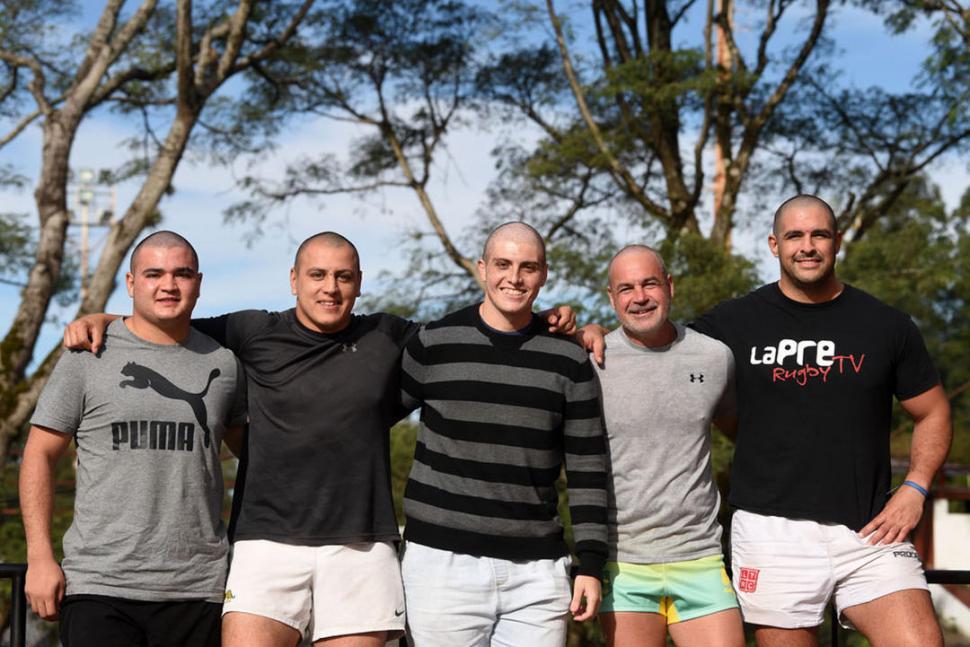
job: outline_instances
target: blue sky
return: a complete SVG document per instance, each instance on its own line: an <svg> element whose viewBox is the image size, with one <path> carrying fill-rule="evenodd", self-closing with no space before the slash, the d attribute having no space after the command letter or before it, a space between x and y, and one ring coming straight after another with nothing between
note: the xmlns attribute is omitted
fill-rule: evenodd
<svg viewBox="0 0 970 647"><path fill-rule="evenodd" d="M227 206L244 197L234 186L233 174L242 174L245 168L225 169L185 159L174 178L175 194L163 200L164 227L179 231L193 241L199 251L205 279L196 314L209 315L247 307L282 309L292 304L288 283L288 272L296 245L305 237L326 228L339 231L357 243L363 259L365 293L381 270L394 270L404 266L399 244L407 228L429 229L415 196L406 190L389 190L360 200L341 196L322 202L299 201L281 209L263 237L251 249L245 246L246 225L223 225L221 213ZM836 56L848 80L859 86L881 85L890 89L905 89L924 57L928 24L900 37L888 35L880 17L843 6L837 10L831 35L844 49ZM488 153L496 142L497 133L466 128L449 136L449 155L441 157L430 192L447 227L456 234L467 224L484 199L484 192L495 171ZM265 174L278 174L288 160L325 150L342 156L357 133L342 124L319 120L306 122L282 134L277 152L261 167ZM130 132L128 124L103 113L88 120L81 129L70 160L74 169L112 167L125 157L120 143ZM35 126L23 134L18 142L0 151L0 163L15 163L34 183L39 169L40 131ZM931 171L951 207L970 183L966 164L950 157ZM738 251L754 256L762 264L764 279L776 277L762 236L739 236ZM27 191L2 193L3 211L33 214L32 186ZM6 328L19 299L17 289L0 285L0 319ZM59 335L60 324L49 324L37 351L42 356ZM124 210L138 187L131 183L118 186L119 210ZM130 309L123 287L114 295L108 309L119 313ZM782 27L796 32L806 27L793 20ZM739 26L755 17L742 12L737 17ZM53 312L62 319L73 314L73 308ZM88 1L85 19L90 20L90 9L102 5ZM95 229L92 240L97 241L102 234ZM560 0L560 11L568 5Z"/></svg>

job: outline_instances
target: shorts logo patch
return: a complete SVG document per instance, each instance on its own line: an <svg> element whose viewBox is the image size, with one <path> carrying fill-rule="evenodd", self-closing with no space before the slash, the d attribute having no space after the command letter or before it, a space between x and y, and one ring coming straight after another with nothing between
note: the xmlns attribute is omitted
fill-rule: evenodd
<svg viewBox="0 0 970 647"><path fill-rule="evenodd" d="M919 555L914 551L905 550L893 551L893 557L902 557L906 558L919 559Z"/></svg>
<svg viewBox="0 0 970 647"><path fill-rule="evenodd" d="M756 591L760 570L751 568L742 567L740 570L739 579L739 590L748 593L752 593Z"/></svg>

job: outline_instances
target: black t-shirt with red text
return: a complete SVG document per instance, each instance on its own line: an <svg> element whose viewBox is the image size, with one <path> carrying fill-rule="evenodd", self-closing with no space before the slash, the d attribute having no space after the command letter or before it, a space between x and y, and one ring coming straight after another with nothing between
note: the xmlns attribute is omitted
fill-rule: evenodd
<svg viewBox="0 0 970 647"><path fill-rule="evenodd" d="M731 479L730 505L756 513L839 523L858 531L884 507L890 483L889 438L893 395L901 401L920 395L940 381L917 327L906 314L847 284L835 300L819 304L799 303L784 296L777 284L768 284L739 299L723 302L693 323L692 327L727 344L735 354L739 426Z"/></svg>

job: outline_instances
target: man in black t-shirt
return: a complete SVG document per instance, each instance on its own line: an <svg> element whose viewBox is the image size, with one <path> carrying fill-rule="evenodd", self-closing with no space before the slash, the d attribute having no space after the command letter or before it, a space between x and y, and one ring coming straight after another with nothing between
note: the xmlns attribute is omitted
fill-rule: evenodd
<svg viewBox="0 0 970 647"><path fill-rule="evenodd" d="M840 617L863 632L874 644L943 645L919 559L907 536L922 516L927 491L948 450L951 436L949 404L919 333L909 316L836 279L835 264L841 239L831 207L816 196L799 195L783 203L776 213L768 245L780 263L781 279L742 298L722 303L692 324L699 331L725 342L735 354L739 417L730 502L737 510L732 523L732 559L735 585L746 621L755 625L758 645L815 645L825 605L833 594ZM889 434L893 396L915 421L910 467L902 486L890 496Z"/></svg>

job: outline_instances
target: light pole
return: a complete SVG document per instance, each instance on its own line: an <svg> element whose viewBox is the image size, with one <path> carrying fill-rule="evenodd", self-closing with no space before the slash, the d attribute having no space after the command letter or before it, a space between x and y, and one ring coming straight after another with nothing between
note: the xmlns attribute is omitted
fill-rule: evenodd
<svg viewBox="0 0 970 647"><path fill-rule="evenodd" d="M89 168L83 168L78 173L78 180L75 190L75 198L80 219L79 224L81 229L80 240L80 298L82 302L88 297L90 252L89 231L91 226L108 226L111 222L104 222L104 215L112 217L115 209L116 197L115 188L113 184L105 186L101 185L96 181L95 172ZM99 197L108 199L108 209L99 208L98 201ZM91 224L91 209L96 211L98 223Z"/></svg>

